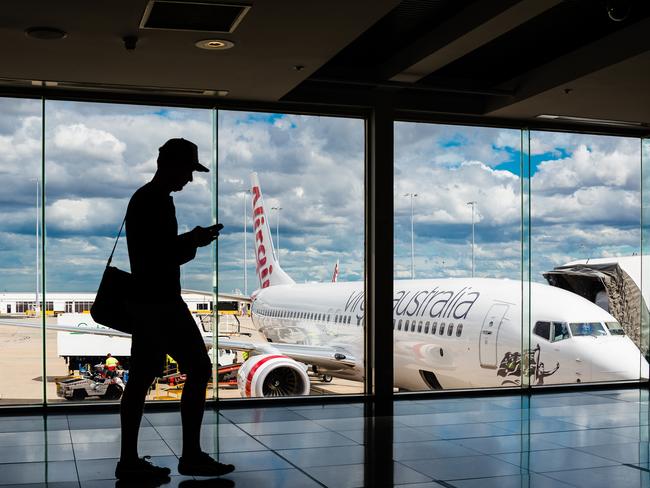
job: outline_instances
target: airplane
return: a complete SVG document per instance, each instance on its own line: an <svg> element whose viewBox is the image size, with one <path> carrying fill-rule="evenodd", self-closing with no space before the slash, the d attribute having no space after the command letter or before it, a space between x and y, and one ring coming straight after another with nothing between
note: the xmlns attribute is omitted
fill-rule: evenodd
<svg viewBox="0 0 650 488"><path fill-rule="evenodd" d="M526 321L521 303L522 283L514 280L470 277L394 281L393 315L379 322L380 331L394 336L394 386L400 390L414 391L462 388L557 384L647 379L650 367L634 343L627 337L614 317L590 301L563 289L540 283L530 283L531 300L529 341L522 346L522 319ZM268 342L219 337L217 347L248 352L250 356L239 369L237 381L241 397L262 397L310 394L309 365L320 373L356 381L364 380L364 282L296 283L281 267L276 259L265 206L257 174L251 176L253 225L257 274L260 286L250 297L252 322ZM204 333L206 343L212 343L212 336ZM110 330L98 333L120 335Z"/></svg>
<svg viewBox="0 0 650 488"><path fill-rule="evenodd" d="M522 349L522 283L514 280L483 278L444 278L446 279L394 280L393 316L380 322L380 329L394 333L394 387L405 390L514 386L526 382L534 385L631 380L648 377L650 367L636 346L624 333L614 317L588 300L562 289L539 283L531 283L530 340ZM276 260L265 206L257 174L251 176L253 223L257 271L260 288L252 294L251 316L254 324L267 339L267 344L227 339L220 340L219 347L249 351L250 357L239 370L238 385L243 397L297 395L310 393L306 365L317 366L319 372L362 382L364 378L364 282L341 282L298 284L284 271Z"/></svg>

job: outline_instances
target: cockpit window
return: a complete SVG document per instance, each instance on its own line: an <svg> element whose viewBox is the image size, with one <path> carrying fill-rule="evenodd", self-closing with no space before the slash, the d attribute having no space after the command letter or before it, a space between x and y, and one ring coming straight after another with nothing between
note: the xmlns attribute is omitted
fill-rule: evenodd
<svg viewBox="0 0 650 488"><path fill-rule="evenodd" d="M593 322L591 323L571 323L570 326L571 332L573 336L602 336L607 335L606 331L601 323Z"/></svg>
<svg viewBox="0 0 650 488"><path fill-rule="evenodd" d="M570 338L568 327L566 323L558 322L552 322L552 341L555 342L566 339Z"/></svg>
<svg viewBox="0 0 650 488"><path fill-rule="evenodd" d="M605 324L609 331L611 335L625 335L625 332L621 325L618 322L614 321L615 322L605 322Z"/></svg>
<svg viewBox="0 0 650 488"><path fill-rule="evenodd" d="M550 334L550 322L542 322L540 321L535 324L533 331L534 334L547 340L549 340Z"/></svg>

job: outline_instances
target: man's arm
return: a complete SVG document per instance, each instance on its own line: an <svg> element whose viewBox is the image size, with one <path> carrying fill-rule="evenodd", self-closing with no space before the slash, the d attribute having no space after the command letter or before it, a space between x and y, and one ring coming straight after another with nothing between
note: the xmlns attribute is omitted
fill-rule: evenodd
<svg viewBox="0 0 650 488"><path fill-rule="evenodd" d="M184 264L195 258L197 248L207 246L215 240L219 234L219 231L223 228L223 224L217 224L209 227L203 227L197 226L191 231L177 236L176 243L176 256L178 264Z"/></svg>

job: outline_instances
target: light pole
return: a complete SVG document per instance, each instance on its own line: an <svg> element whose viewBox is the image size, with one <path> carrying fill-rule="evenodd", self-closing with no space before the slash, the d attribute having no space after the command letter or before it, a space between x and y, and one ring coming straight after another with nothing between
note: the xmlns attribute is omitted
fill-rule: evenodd
<svg viewBox="0 0 650 488"><path fill-rule="evenodd" d="M39 239L40 230L39 226L40 214L40 200L39 198L40 182L39 178L35 178L36 186L36 220L35 228L36 234L36 280L35 297L34 312L37 317L40 308L39 303L40 276L39 261L40 252Z"/></svg>
<svg viewBox="0 0 650 488"><path fill-rule="evenodd" d="M472 233L471 256L471 276L474 277L475 265L474 255L475 237L475 221L474 217L475 207L478 203L475 201L467 202L467 205L471 205L472 209Z"/></svg>
<svg viewBox="0 0 650 488"><path fill-rule="evenodd" d="M280 262L280 244L279 231L280 211L284 208L283 207L276 207L271 207L272 210L276 210L277 212L276 229L276 238L277 246L276 259L278 263L279 266Z"/></svg>
<svg viewBox="0 0 650 488"><path fill-rule="evenodd" d="M415 279L414 249L414 227L413 218L414 212L413 201L414 197L416 197L419 195L416 193L407 193L403 196L410 196L411 214L410 218L411 230L411 279Z"/></svg>

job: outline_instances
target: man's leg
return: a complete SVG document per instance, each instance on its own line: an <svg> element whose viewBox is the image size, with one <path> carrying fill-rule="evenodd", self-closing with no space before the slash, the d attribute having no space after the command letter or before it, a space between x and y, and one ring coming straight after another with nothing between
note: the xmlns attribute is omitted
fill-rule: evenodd
<svg viewBox="0 0 650 488"><path fill-rule="evenodd" d="M181 416L183 431L183 446L178 468L180 474L200 476L220 476L231 472L236 468L232 465L219 463L207 454L202 452L200 445L200 432L205 404L206 386L212 374L212 365L206 350L205 343L187 307L183 306L182 313L183 317L179 321L183 326L173 346L174 350L171 354L178 362L180 369L187 375L181 399Z"/></svg>
<svg viewBox="0 0 650 488"><path fill-rule="evenodd" d="M147 391L154 380L155 376L151 374L144 374L136 372L131 372L121 400L120 416L121 422L121 450L120 461L133 461L138 459L138 451L137 446L139 429L143 412L144 404Z"/></svg>
<svg viewBox="0 0 650 488"><path fill-rule="evenodd" d="M198 364L188 371L183 389L181 400L181 415L183 434L183 439L182 456L187 457L192 457L201 453L200 440L200 432L205 405L206 388L211 374L211 367L209 359L206 360L207 355L204 350L205 357L198 361ZM196 356L202 356L200 352ZM201 343L201 347L206 347Z"/></svg>

